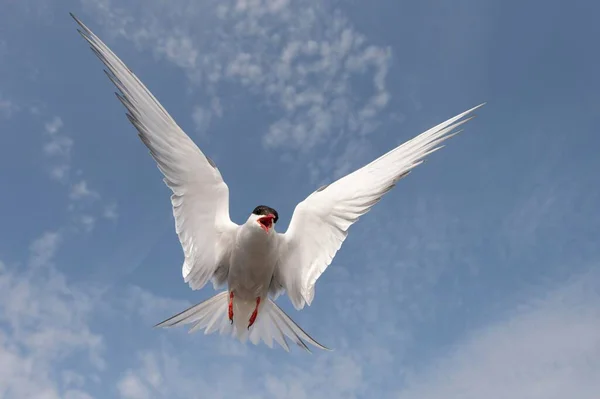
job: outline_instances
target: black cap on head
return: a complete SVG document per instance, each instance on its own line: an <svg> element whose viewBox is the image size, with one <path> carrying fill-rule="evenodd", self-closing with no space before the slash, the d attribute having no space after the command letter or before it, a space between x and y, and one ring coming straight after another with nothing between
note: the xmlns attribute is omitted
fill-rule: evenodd
<svg viewBox="0 0 600 399"><path fill-rule="evenodd" d="M278 215L277 211L270 207L263 205L259 205L254 209L252 213L256 215L267 215L272 214L276 217L273 220L274 223L277 223L278 219Z"/></svg>

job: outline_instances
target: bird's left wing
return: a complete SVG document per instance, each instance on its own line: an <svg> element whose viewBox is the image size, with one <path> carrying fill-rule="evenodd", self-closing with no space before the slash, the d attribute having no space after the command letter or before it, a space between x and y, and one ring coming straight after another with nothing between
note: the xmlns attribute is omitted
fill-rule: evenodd
<svg viewBox="0 0 600 399"><path fill-rule="evenodd" d="M237 226L229 218L229 189L215 165L195 144L185 133L144 85L114 53L88 28L72 14L71 15L81 28L80 33L87 41L96 55L107 66L106 74L119 90L117 96L128 111L127 116L137 130L142 141L148 148L164 177L164 181L173 193L171 198L177 233L182 246L185 258L182 270L183 277L192 289L201 289L211 277L217 286L226 274L220 270L229 266L222 264L226 253L231 246Z"/></svg>
<svg viewBox="0 0 600 399"><path fill-rule="evenodd" d="M314 296L314 284L329 265L348 234L348 228L366 213L390 190L395 186L396 182L407 175L412 169L421 164L426 156L440 148L443 141L458 133L455 129L472 118L464 118L483 105L481 104L438 125L408 141L365 166L314 192L296 206L288 229L285 234L280 235L280 247L279 260L271 287L271 292L277 294L284 288L296 309L302 309L306 303L310 304Z"/></svg>

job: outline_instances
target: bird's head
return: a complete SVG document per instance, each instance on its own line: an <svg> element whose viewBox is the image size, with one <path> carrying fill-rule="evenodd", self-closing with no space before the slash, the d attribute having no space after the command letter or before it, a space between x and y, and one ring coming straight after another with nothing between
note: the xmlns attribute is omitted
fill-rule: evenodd
<svg viewBox="0 0 600 399"><path fill-rule="evenodd" d="M261 205L255 208L249 218L248 222L255 225L263 230L269 234L278 220L278 214L276 210L267 206Z"/></svg>

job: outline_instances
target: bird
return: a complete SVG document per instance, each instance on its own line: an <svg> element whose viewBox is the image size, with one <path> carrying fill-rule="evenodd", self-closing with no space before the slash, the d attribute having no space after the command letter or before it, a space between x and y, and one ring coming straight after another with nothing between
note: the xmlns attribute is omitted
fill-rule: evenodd
<svg viewBox="0 0 600 399"><path fill-rule="evenodd" d="M164 182L172 192L171 201L176 230L183 252L182 277L192 290L201 290L210 280L215 290L227 287L213 296L159 323L154 327L171 327L191 324L190 332L204 329L205 334L215 333L229 334L243 342L249 341L256 345L262 342L273 349L274 342L290 352L289 340L310 353L308 344L319 349L330 350L310 336L274 302L285 292L296 310L300 310L313 301L316 282L332 262L347 236L350 227L365 214L429 155L443 147L442 142L461 132L457 128L473 118L476 110L486 103L480 104L441 123L405 142L364 166L326 185L321 186L296 205L285 233L276 232L279 213L267 205L256 206L243 224L238 225L231 220L229 212L229 189L214 161L203 153L140 80L106 44L75 16L71 15L78 25L78 31L105 66L105 73L118 90L115 94L127 111L126 115L164 176Z"/></svg>

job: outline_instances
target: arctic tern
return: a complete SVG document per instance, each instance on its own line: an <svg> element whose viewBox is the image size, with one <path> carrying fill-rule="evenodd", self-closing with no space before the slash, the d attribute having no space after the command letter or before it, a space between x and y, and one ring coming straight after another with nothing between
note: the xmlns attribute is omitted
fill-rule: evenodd
<svg viewBox="0 0 600 399"><path fill-rule="evenodd" d="M210 279L215 289L226 286L226 290L158 324L161 328L193 323L190 332L202 329L208 334L217 331L231 334L242 341L249 340L256 345L261 341L273 348L273 340L289 352L286 336L305 350L310 351L306 343L327 350L300 328L273 300L285 291L297 311L313 301L315 283L331 262L347 236L349 228L414 168L422 163L427 155L443 147L441 143L460 132L455 129L472 118L472 114L481 104L434 127L395 148L363 167L328 185L319 188L296 206L287 230L283 235L275 230L279 217L277 210L264 205L257 206L242 226L232 222L229 215L229 190L214 162L203 153L178 125L145 86L101 40L75 16L71 14L80 27L79 32L106 67L106 74L119 91L116 95L128 111L127 116L164 176L164 181L172 192L171 199L176 229L184 254L182 270L183 279L194 290L202 289Z"/></svg>

